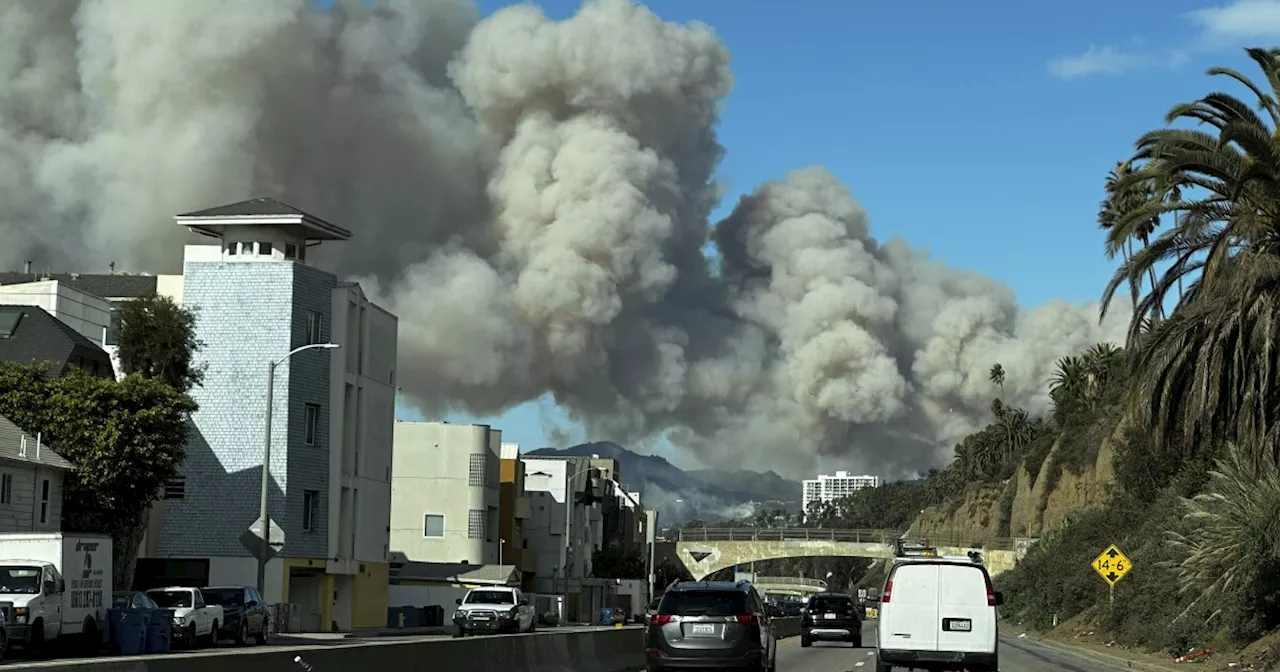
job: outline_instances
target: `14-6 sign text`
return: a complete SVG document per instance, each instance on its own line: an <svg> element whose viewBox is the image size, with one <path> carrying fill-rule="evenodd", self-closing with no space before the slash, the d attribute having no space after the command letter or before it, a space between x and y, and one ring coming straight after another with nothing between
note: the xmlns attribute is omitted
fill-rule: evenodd
<svg viewBox="0 0 1280 672"><path fill-rule="evenodd" d="M1113 586L1131 571L1132 564L1114 543L1108 547L1105 551L1095 558L1091 565L1095 571L1107 582L1109 586Z"/></svg>

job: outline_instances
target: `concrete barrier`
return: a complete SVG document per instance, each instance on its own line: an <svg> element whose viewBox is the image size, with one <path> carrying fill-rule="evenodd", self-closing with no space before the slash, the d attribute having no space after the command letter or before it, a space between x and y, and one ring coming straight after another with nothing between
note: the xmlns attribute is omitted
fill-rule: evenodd
<svg viewBox="0 0 1280 672"><path fill-rule="evenodd" d="M802 617L783 617L773 619L776 637L781 638L795 637L800 635L801 627Z"/></svg>
<svg viewBox="0 0 1280 672"><path fill-rule="evenodd" d="M582 670L597 672L628 672L644 668L644 645L641 628L628 627L584 632L552 632L409 642L395 641L316 646L220 649L170 654L9 664L4 666L5 672L28 670L47 672L225 672L230 669L240 672L303 672L303 668L294 662L296 656L317 672L348 672L362 670L385 672L438 672L442 670L465 670L472 672L575 672Z"/></svg>

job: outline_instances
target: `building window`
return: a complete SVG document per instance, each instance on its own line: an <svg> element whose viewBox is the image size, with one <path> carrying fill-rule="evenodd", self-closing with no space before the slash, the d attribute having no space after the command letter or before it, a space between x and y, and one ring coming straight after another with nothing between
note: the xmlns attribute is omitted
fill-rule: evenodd
<svg viewBox="0 0 1280 672"><path fill-rule="evenodd" d="M302 529L307 532L314 531L318 519L319 503L319 492L311 490L304 490L303 495L303 512Z"/></svg>
<svg viewBox="0 0 1280 672"><path fill-rule="evenodd" d="M291 244L287 243L284 247L284 255L286 259L296 259L298 255L297 254L297 247L295 244Z"/></svg>
<svg viewBox="0 0 1280 672"><path fill-rule="evenodd" d="M311 311L307 311L306 336L306 345L322 343L322 314L317 311Z"/></svg>
<svg viewBox="0 0 1280 672"><path fill-rule="evenodd" d="M423 536L429 538L444 538L445 520L444 515L436 514L424 514L424 527Z"/></svg>
<svg viewBox="0 0 1280 672"><path fill-rule="evenodd" d="M488 507L485 522L485 535L486 541L493 542L493 537L498 527L498 511L497 507Z"/></svg>
<svg viewBox="0 0 1280 672"><path fill-rule="evenodd" d="M472 487L483 487L486 482L486 456L483 454L470 454L468 485Z"/></svg>
<svg viewBox="0 0 1280 672"><path fill-rule="evenodd" d="M6 473L0 476L0 504L11 504L13 493L13 474Z"/></svg>
<svg viewBox="0 0 1280 672"><path fill-rule="evenodd" d="M240 245L240 251L241 255L255 255L255 243L251 242L241 242Z"/></svg>
<svg viewBox="0 0 1280 672"><path fill-rule="evenodd" d="M258 254L264 256L270 256L273 251L273 244L270 242L258 242Z"/></svg>
<svg viewBox="0 0 1280 672"><path fill-rule="evenodd" d="M118 343L121 326L121 320L120 313L118 308L112 307L109 313L109 324L105 336L105 345L117 345Z"/></svg>
<svg viewBox="0 0 1280 672"><path fill-rule="evenodd" d="M225 245L225 253L229 256L233 256L237 255L238 251L238 243L232 242Z"/></svg>
<svg viewBox="0 0 1280 672"><path fill-rule="evenodd" d="M468 539L483 539L486 535L486 514L485 510L477 509L473 509L468 511Z"/></svg>
<svg viewBox="0 0 1280 672"><path fill-rule="evenodd" d="M320 426L320 406L316 404L308 404L304 404L304 440L306 445L311 446L317 445Z"/></svg>
<svg viewBox="0 0 1280 672"><path fill-rule="evenodd" d="M50 481L47 479L42 480L40 507L40 523L44 524L48 522L50 494Z"/></svg>
<svg viewBox="0 0 1280 672"><path fill-rule="evenodd" d="M185 492L186 476L177 476L167 481L164 487L164 491L163 498L167 500L172 499L185 499Z"/></svg>

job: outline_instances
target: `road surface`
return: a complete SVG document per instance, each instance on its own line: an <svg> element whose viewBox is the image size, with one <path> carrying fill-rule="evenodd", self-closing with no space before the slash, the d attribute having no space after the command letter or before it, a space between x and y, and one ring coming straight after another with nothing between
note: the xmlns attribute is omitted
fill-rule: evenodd
<svg viewBox="0 0 1280 672"><path fill-rule="evenodd" d="M875 670L875 621L865 621L863 627L863 648L853 648L847 644L827 643L815 643L809 648L801 648L797 637L779 642L778 657L778 672L871 672ZM1077 656L1028 641L1011 637L1000 637L1000 672L1105 672L1124 669Z"/></svg>

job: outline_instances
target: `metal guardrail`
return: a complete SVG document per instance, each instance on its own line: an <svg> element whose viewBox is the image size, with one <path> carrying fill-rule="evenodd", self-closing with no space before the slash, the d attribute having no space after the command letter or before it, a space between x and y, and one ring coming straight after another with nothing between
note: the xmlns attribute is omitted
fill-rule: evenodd
<svg viewBox="0 0 1280 672"><path fill-rule="evenodd" d="M679 529L678 542L703 541L707 542L728 541L832 541L862 543L879 543L890 544L904 537L907 533L901 530L806 528L763 528L741 527L735 528L692 527ZM921 538L912 535L911 539L929 546L942 547L985 548L989 550L1015 550L1016 538L993 537L984 539L969 536L935 535Z"/></svg>
<svg viewBox="0 0 1280 672"><path fill-rule="evenodd" d="M812 587L825 589L828 585L826 581L817 579L794 577L784 577L756 576L751 583L759 585L791 585Z"/></svg>

